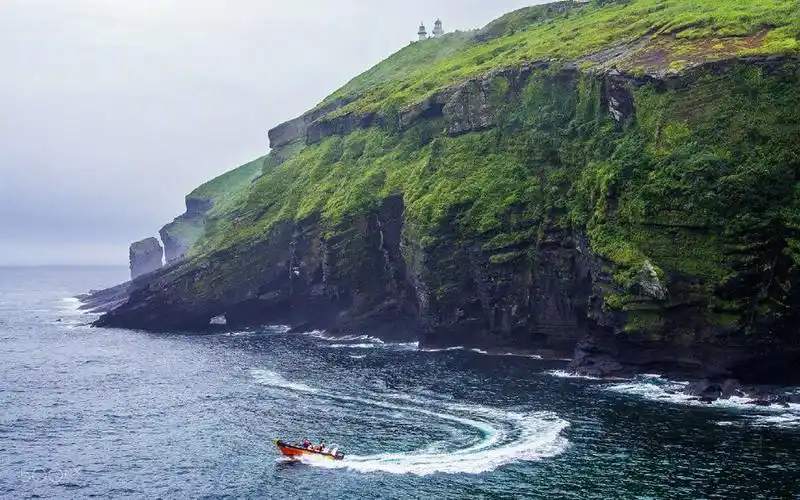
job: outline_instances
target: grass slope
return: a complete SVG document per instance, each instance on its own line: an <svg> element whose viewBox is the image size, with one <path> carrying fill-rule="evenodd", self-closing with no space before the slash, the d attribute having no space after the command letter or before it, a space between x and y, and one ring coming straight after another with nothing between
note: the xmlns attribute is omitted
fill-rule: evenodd
<svg viewBox="0 0 800 500"><path fill-rule="evenodd" d="M236 202L240 197L245 196L253 180L261 174L270 157L266 156L241 166L217 177L195 189L187 197L187 202L195 201L212 204L209 216L225 216L235 210ZM162 235L182 241L186 247L192 249L203 237L206 230L205 217L181 215L162 229Z"/></svg>
<svg viewBox="0 0 800 500"><path fill-rule="evenodd" d="M197 188L189 194L190 198L214 200L219 201L224 199L240 188L248 186L253 179L260 175L266 161L268 157L265 156L236 168L213 179L205 183Z"/></svg>
<svg viewBox="0 0 800 500"><path fill-rule="evenodd" d="M524 8L498 19L479 32L462 33L412 44L350 82L325 101L355 95L362 97L336 113L391 110L421 99L440 89L486 73L496 68L507 67L538 60L584 61L587 65L593 64L589 56L619 45L646 39L650 44L625 70L647 70L656 57L667 55L667 61L658 61L679 71L695 55L716 58L738 55L793 53L800 51L800 4L795 0L634 0L629 2L599 1L588 4L564 2Z"/></svg>
<svg viewBox="0 0 800 500"><path fill-rule="evenodd" d="M464 239L480 235L491 264L500 266L535 257L517 249L520 242L538 239L549 226L571 227L588 234L593 251L609 261L613 281L606 293L605 308L629 313L631 329L664 329L664 310L690 306L712 323L750 327L768 317L770 325L798 320L800 244L800 168L799 67L790 63L772 74L744 63L721 75L698 70L684 76L685 87L666 89L648 85L635 91L636 119L621 127L602 110L600 82L587 71L567 85L546 71L536 73L518 101L497 104L496 129L457 137L446 137L441 119L423 119L401 133L390 127L371 127L307 147L299 143L258 160L242 174L203 187L197 192L228 195L210 216L198 254L233 248L233 255L264 237L275 223L319 214L330 232L348 218L371 209L390 193L404 196L408 227L422 247L435 243L439 225L455 223ZM666 0L634 0L580 6L564 3L533 7L509 14L481 30L414 44L357 78L330 98L359 94L361 98L344 110L395 109L441 88L493 69L539 59L583 60L587 69L594 62L585 56L625 43L647 40L626 63L630 72L668 66L680 71L696 60L740 55L797 53L800 10L795 0L734 1ZM636 288L640 275L650 273L676 286L665 302L654 309ZM230 190L229 181L260 175L247 189Z"/></svg>

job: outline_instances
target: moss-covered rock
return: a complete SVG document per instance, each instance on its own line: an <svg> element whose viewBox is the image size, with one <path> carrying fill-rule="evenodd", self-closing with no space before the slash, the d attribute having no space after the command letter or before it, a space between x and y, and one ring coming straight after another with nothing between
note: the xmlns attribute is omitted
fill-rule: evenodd
<svg viewBox="0 0 800 500"><path fill-rule="evenodd" d="M753 360L798 349L794 328L800 321L800 205L800 64L797 59L798 3L780 0L756 3L634 0L626 2L562 3L515 12L481 31L413 44L342 88L314 111L269 133L275 149L248 169L247 182L217 191L224 194L203 217L202 233L185 261L138 285L129 302L103 318L101 324L155 329L195 327L222 313L234 324L285 322L344 330L401 330L429 344L515 347L561 353L580 345L574 368L602 374L635 370L732 372L744 379Z"/></svg>

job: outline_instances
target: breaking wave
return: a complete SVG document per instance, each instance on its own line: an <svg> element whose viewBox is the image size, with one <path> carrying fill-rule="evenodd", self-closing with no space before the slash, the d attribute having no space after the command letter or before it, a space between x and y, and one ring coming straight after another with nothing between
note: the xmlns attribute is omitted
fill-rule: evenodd
<svg viewBox="0 0 800 500"><path fill-rule="evenodd" d="M488 351L477 348L469 348L462 346L453 346L455 347L435 348L423 348L419 350L422 352L431 353L435 353L457 351L465 351L488 356L496 356L519 357L534 359L542 359L542 356L531 354L511 352L498 352Z"/></svg>
<svg viewBox="0 0 800 500"><path fill-rule="evenodd" d="M479 405L456 404L436 398L419 398L400 393L368 393L366 397L332 394L301 383L293 382L270 370L252 370L254 379L264 385L302 392L335 401L359 404L391 411L400 417L419 425L430 419L450 426L453 433L466 429L469 437L456 443L444 441L432 442L423 448L402 452L390 452L368 455L348 455L344 461L334 461L317 457L303 457L302 462L318 467L347 469L363 473L409 474L422 476L437 473L456 473L477 474L494 470L502 466L521 461L535 461L556 456L564 452L569 442L560 434L570 424L552 412L534 412L506 410Z"/></svg>
<svg viewBox="0 0 800 500"><path fill-rule="evenodd" d="M82 302L76 297L65 297L61 299L63 307L68 310L78 310Z"/></svg>
<svg viewBox="0 0 800 500"><path fill-rule="evenodd" d="M578 374L571 372L563 370L552 370L544 373L557 378L572 379L597 380L602 380L601 378Z"/></svg>
<svg viewBox="0 0 800 500"><path fill-rule="evenodd" d="M489 351L477 348L470 348L463 346L436 348L421 348L419 342L388 342L376 337L365 335L333 336L321 330L309 331L301 334L329 343L323 347L334 349L369 349L384 348L396 350L416 351L426 353L435 353L455 351L465 351L488 356L496 356L519 357L533 359L543 359L540 355L518 352L503 351L501 352Z"/></svg>
<svg viewBox="0 0 800 500"><path fill-rule="evenodd" d="M376 337L365 335L359 335L337 336L328 335L324 330L316 330L303 333L301 335L314 338L325 341L338 343L347 342L366 342L378 344L383 344L384 341Z"/></svg>
<svg viewBox="0 0 800 500"><path fill-rule="evenodd" d="M57 309L57 315L53 317L53 323L58 324L69 330L75 330L89 325L91 321L99 315L80 310L82 303L77 297L64 297L60 299Z"/></svg>
<svg viewBox="0 0 800 500"><path fill-rule="evenodd" d="M446 352L457 351L463 351L467 349L463 346L454 346L456 347L438 348L424 348L420 349L421 352L432 353Z"/></svg>
<svg viewBox="0 0 800 500"><path fill-rule="evenodd" d="M518 353L512 352L498 352L488 351L476 348L471 348L470 351L476 353L483 355L490 356L522 357L532 359L542 359L542 356L533 354Z"/></svg>
<svg viewBox="0 0 800 500"><path fill-rule="evenodd" d="M303 333L301 335L317 339L327 343L320 347L332 349L372 349L383 348L393 350L416 350L420 347L418 342L387 342L379 338L367 335L332 336L321 330L316 330Z"/></svg>
<svg viewBox="0 0 800 500"><path fill-rule="evenodd" d="M640 375L631 380L621 383L615 383L604 387L603 390L640 397L647 400L687 406L723 409L739 413L743 422L759 427L772 427L793 428L800 427L800 404L761 406L756 406L750 403L753 398L745 396L733 396L726 400L720 399L716 400L711 403L703 403L696 398L682 392L690 383L669 380L657 375ZM728 426L737 424L730 421L720 421L717 425Z"/></svg>
<svg viewBox="0 0 800 500"><path fill-rule="evenodd" d="M383 348L397 350L418 350L418 342L404 343L386 343L382 342L380 343L350 343L330 344L324 347L335 349L370 349Z"/></svg>

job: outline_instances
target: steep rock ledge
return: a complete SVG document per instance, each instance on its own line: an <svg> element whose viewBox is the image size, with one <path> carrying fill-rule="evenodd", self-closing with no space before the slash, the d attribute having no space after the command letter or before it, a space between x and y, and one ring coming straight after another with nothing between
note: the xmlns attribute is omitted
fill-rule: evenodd
<svg viewBox="0 0 800 500"><path fill-rule="evenodd" d="M354 96L349 98L337 100L329 104L310 111L297 118L287 121L268 131L268 136L271 149L278 149L300 140L307 141L309 137L309 128L316 122L327 115L342 108L348 104L356 100L358 96ZM315 138L321 134L312 134Z"/></svg>
<svg viewBox="0 0 800 500"><path fill-rule="evenodd" d="M131 279L135 279L139 277L161 269L163 265L163 249L158 239L152 237L134 243L130 246L129 255Z"/></svg>
<svg viewBox="0 0 800 500"><path fill-rule="evenodd" d="M182 260L202 235L205 216L214 204L211 199L193 197L189 195L185 201L186 211L172 222L161 228L159 233L164 246L165 257L167 265L172 265Z"/></svg>
<svg viewBox="0 0 800 500"><path fill-rule="evenodd" d="M378 210L353 219L350 224L339 227L331 234L324 236L318 218L278 224L265 239L243 248L228 249L210 256L202 262L187 261L132 285L128 302L101 318L97 326L115 326L157 330L194 329L206 327L212 317L224 315L232 328L270 323L284 323L311 328L349 329L380 328L387 334L413 334L413 295L404 282L405 270L397 245L402 225L402 199L389 197Z"/></svg>
<svg viewBox="0 0 800 500"><path fill-rule="evenodd" d="M416 290L421 334L423 345L442 347L461 345L491 349L530 350L549 356L562 357L571 353L577 340L588 334L585 306L591 278L583 258L576 250L570 230L556 228L545 229L540 235L517 241L511 245L487 250L488 237L459 238L455 217L437 229L435 242L423 247L406 238L404 242L404 251L411 270L410 278Z"/></svg>
<svg viewBox="0 0 800 500"><path fill-rule="evenodd" d="M283 322L298 327L416 337L425 345L524 349L561 356L578 346L572 367L578 372L600 376L655 372L714 377L735 376L750 382L768 381L778 372L796 372L798 343L777 335L764 342L728 319L737 305L720 299L701 258L728 256L714 249L723 243L720 221L693 222L694 213L664 197L665 208L622 214L621 186L603 178L593 182L586 220L567 215L576 178L592 165L570 162L557 139L567 130L583 145L582 130L601 122L608 138L589 137L593 148L603 150L640 132L659 141L671 139L655 116L641 116L636 100L649 99L646 114L667 110L687 119L707 111L710 120L729 121L728 110L714 111L702 97L718 88L733 71L750 84L750 68L766 77L791 80L797 75L794 58L750 58L745 61L719 61L687 71L681 78L586 72L567 66L508 69L448 90L400 113L401 132L422 124L444 124L443 137L486 135L495 141L534 127L532 159L546 166L532 171L545 214L523 207L508 216L514 237L498 245L498 234L465 231L462 220L471 209L470 203L457 207L433 228L419 229L415 220L408 220L402 196L389 197L368 213L349 214L332 228L318 216L275 224L265 238L189 260L133 284L130 301L103 317L97 324L158 330L204 328L212 317L224 314L232 327ZM636 130L638 120L655 123L655 132ZM640 256L630 246L635 236L648 253ZM754 331L778 331L767 321L754 325ZM641 169L634 161L646 151L639 149L624 160ZM547 177L560 168L560 181L551 184ZM653 101L671 91L676 101ZM617 236L621 224L634 233ZM514 122L514 108L527 112ZM772 363L781 370L757 370ZM745 88L751 97L762 90ZM565 150L579 159L579 151Z"/></svg>
<svg viewBox="0 0 800 500"><path fill-rule="evenodd" d="M534 268L525 261L494 263L492 257L498 253L482 251L484 240L460 241L449 238L456 229L451 224L440 227L437 243L424 247L417 244L405 223L402 197L389 197L375 211L356 218L323 235L318 218L278 225L265 240L246 248L213 255L200 264L189 261L132 283L128 302L102 317L97 326L158 330L203 329L214 316L224 315L230 328L279 323L305 329L324 328L334 332L366 332L386 338L419 339L427 346L467 345L488 348L525 349L558 356L568 355L587 330L584 292L591 278L567 231L553 229L542 241L521 242L517 248L529 248L536 254Z"/></svg>

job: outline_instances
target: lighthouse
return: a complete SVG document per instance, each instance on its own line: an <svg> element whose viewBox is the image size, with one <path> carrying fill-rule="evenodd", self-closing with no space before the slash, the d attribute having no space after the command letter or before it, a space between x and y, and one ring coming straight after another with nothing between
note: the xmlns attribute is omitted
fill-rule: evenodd
<svg viewBox="0 0 800 500"><path fill-rule="evenodd" d="M443 29L442 22L439 18L435 21L435 25L433 31L432 30L433 37L439 37L443 35L445 33Z"/></svg>
<svg viewBox="0 0 800 500"><path fill-rule="evenodd" d="M427 39L427 31L423 21L421 22L418 33L419 37L419 41L423 41Z"/></svg>

